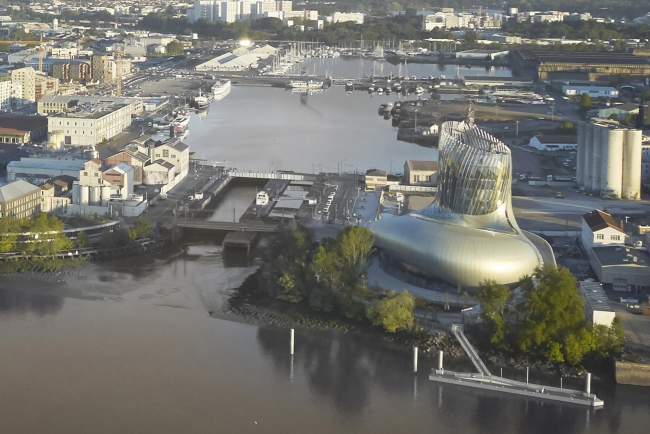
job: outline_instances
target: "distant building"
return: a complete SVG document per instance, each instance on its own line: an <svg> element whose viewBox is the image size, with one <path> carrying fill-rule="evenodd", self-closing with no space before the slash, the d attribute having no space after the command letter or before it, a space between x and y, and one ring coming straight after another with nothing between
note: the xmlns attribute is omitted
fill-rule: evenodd
<svg viewBox="0 0 650 434"><path fill-rule="evenodd" d="M456 59L477 60L493 61L492 60L508 57L510 51L504 50L493 50L475 49L471 49L473 50L460 51L456 53Z"/></svg>
<svg viewBox="0 0 650 434"><path fill-rule="evenodd" d="M619 94L618 89L611 87L587 86L565 85L562 88L562 92L567 96L580 96L586 94L593 98L617 98Z"/></svg>
<svg viewBox="0 0 650 434"><path fill-rule="evenodd" d="M329 16L331 23L348 22L353 22L357 24L364 24L365 15L360 12L335 12Z"/></svg>
<svg viewBox="0 0 650 434"><path fill-rule="evenodd" d="M587 112L587 117L591 118L596 117L594 118L609 119L612 115L616 115L617 119L621 120L625 119L628 115L637 115L639 112L639 108L638 104L630 103L626 103L624 104L620 104L605 108L599 109L591 110Z"/></svg>
<svg viewBox="0 0 650 434"><path fill-rule="evenodd" d="M465 76L463 79L466 86L477 86L494 87L498 86L521 87L533 86L533 80L529 77L513 77L479 76Z"/></svg>
<svg viewBox="0 0 650 434"><path fill-rule="evenodd" d="M539 150L546 151L569 150L575 150L577 147L577 135L540 135L538 136L533 136L529 142L529 146L533 147Z"/></svg>
<svg viewBox="0 0 650 434"><path fill-rule="evenodd" d="M587 253L593 246L603 246L610 245L621 246L625 244L625 234L610 214L599 210L595 210L591 212L583 215L582 226L582 243Z"/></svg>
<svg viewBox="0 0 650 434"><path fill-rule="evenodd" d="M65 113L53 113L48 116L48 143L58 148L66 146L88 146L93 147L103 141L108 140L121 132L131 124L133 110L131 104L113 104L109 102L95 105L78 106L76 110Z"/></svg>
<svg viewBox="0 0 650 434"><path fill-rule="evenodd" d="M0 218L24 218L40 212L40 188L25 181L19 180L0 187Z"/></svg>
<svg viewBox="0 0 650 434"><path fill-rule="evenodd" d="M145 177L144 174L144 167L150 160L150 156L141 152L135 147L127 146L117 153L109 157L104 160L105 164L112 166L116 165L120 163L125 163L133 169L133 182L137 185L143 183Z"/></svg>
<svg viewBox="0 0 650 434"><path fill-rule="evenodd" d="M112 185L119 187L123 200L133 195L134 187L133 171L131 167L124 163L120 163L107 169L102 171L102 179Z"/></svg>
<svg viewBox="0 0 650 434"><path fill-rule="evenodd" d="M59 91L59 79L57 78L46 76L39 74L35 74L35 100L37 101L46 95L57 95Z"/></svg>
<svg viewBox="0 0 650 434"><path fill-rule="evenodd" d="M608 284L617 284L619 291L627 287L627 290L645 291L650 288L650 255L646 250L623 246L603 246L601 247L593 247L589 255L589 261L600 282Z"/></svg>
<svg viewBox="0 0 650 434"><path fill-rule="evenodd" d="M438 161L406 160L404 167L404 180L409 185L432 186L437 185Z"/></svg>
<svg viewBox="0 0 650 434"><path fill-rule="evenodd" d="M9 143L24 144L39 141L47 136L47 118L40 116L32 116L8 114L4 114L0 116L0 142L5 143Z"/></svg>
<svg viewBox="0 0 650 434"><path fill-rule="evenodd" d="M144 175L143 184L148 185L163 185L167 184L174 179L175 174L174 173L175 166L173 164L161 159L159 159L152 162L147 162L143 169Z"/></svg>
<svg viewBox="0 0 650 434"><path fill-rule="evenodd" d="M185 177L189 171L189 147L177 138L170 138L164 141L158 141L150 140L147 144L149 148L149 156L152 161L162 160L174 165L174 174L180 176L181 179Z"/></svg>
<svg viewBox="0 0 650 434"><path fill-rule="evenodd" d="M604 325L610 327L615 317L615 313L600 283L581 281L579 284L579 291L585 302L584 307L585 319L595 325Z"/></svg>
<svg viewBox="0 0 650 434"><path fill-rule="evenodd" d="M111 103L116 104L127 104L131 106L131 114L135 114L140 113L143 109L143 103L140 98L126 97L109 97L74 95L46 95L37 102L37 112L42 115L57 113L62 113L73 112L79 109L80 106L97 106L101 104Z"/></svg>
<svg viewBox="0 0 650 434"><path fill-rule="evenodd" d="M71 176L76 179L79 175L79 171L84 167L86 160L74 158L30 158L24 157L19 160L10 162L7 166L7 181L24 180L39 185L51 178L63 175Z"/></svg>
<svg viewBox="0 0 650 434"><path fill-rule="evenodd" d="M18 103L23 105L35 102L36 101L35 94L35 71L32 67L16 66L10 70L11 72L12 82L16 83L20 83L22 91L20 97L21 101Z"/></svg>
<svg viewBox="0 0 650 434"><path fill-rule="evenodd" d="M385 170L375 169L369 169L365 175L365 186L366 190L373 190L379 187L385 187L387 184L387 173Z"/></svg>
<svg viewBox="0 0 650 434"><path fill-rule="evenodd" d="M41 190L40 204L41 212L50 213L61 213L65 212L66 208L71 202L71 188L75 178L64 176L50 179L39 186Z"/></svg>

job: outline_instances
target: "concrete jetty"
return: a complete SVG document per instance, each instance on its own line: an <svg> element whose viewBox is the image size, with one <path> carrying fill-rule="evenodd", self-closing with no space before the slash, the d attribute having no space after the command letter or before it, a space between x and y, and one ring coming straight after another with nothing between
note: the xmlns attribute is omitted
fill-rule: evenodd
<svg viewBox="0 0 650 434"><path fill-rule="evenodd" d="M474 348L464 335L462 324L453 324L452 331L480 373L462 373L445 370L442 364L442 354L439 360L438 369L433 369L428 379L433 381L501 393L512 394L534 399L548 400L579 405L584 405L596 408L603 408L604 402L591 392L591 375L587 372L585 392L575 390L521 382L491 375L489 371Z"/></svg>

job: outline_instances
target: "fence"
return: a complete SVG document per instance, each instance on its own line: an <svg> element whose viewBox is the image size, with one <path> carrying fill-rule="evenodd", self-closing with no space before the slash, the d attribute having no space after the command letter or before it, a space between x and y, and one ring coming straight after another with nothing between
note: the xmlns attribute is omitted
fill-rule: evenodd
<svg viewBox="0 0 650 434"><path fill-rule="evenodd" d="M389 185L389 192L395 191L402 192L412 192L433 193L437 193L437 187L423 186L398 185Z"/></svg>
<svg viewBox="0 0 650 434"><path fill-rule="evenodd" d="M313 181L317 179L317 175L300 174L296 173L271 172L243 171L229 171L228 175L232 177L244 178L263 179L299 180L298 181L308 180Z"/></svg>

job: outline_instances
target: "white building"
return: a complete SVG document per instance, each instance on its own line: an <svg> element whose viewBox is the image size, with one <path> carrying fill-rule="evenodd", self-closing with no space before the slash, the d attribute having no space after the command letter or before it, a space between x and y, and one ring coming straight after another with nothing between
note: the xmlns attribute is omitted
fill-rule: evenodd
<svg viewBox="0 0 650 434"><path fill-rule="evenodd" d="M66 113L53 113L48 118L48 142L59 149L65 146L86 146L93 147L104 140L108 140L121 132L131 124L132 108L130 104L101 104L78 106L76 110Z"/></svg>
<svg viewBox="0 0 650 434"><path fill-rule="evenodd" d="M11 74L12 82L21 84L21 99L23 104L27 104L35 102L35 70L31 67L16 67L11 70Z"/></svg>
<svg viewBox="0 0 650 434"><path fill-rule="evenodd" d="M585 319L595 325L600 325L611 326L615 317L615 313L600 283L581 281L579 284L579 291L585 302L584 307Z"/></svg>
<svg viewBox="0 0 650 434"><path fill-rule="evenodd" d="M624 246L625 242L625 233L615 221L610 214L599 210L595 210L591 212L583 215L582 226L582 243L588 254L593 247L610 246Z"/></svg>
<svg viewBox="0 0 650 434"><path fill-rule="evenodd" d="M585 93L593 98L618 98L619 92L616 88L610 87L588 86L564 85L562 88L562 92L567 96L580 96Z"/></svg>
<svg viewBox="0 0 650 434"><path fill-rule="evenodd" d="M239 9L239 2L232 1L220 2L220 12L219 21L231 23L236 21Z"/></svg>
<svg viewBox="0 0 650 434"><path fill-rule="evenodd" d="M93 96L71 95L46 95L37 102L37 113L43 115L73 111L76 111L80 106L89 105L96 105L102 103L123 104L127 104L131 106L132 114L138 114L144 110L143 102L140 98L124 97L103 97Z"/></svg>
<svg viewBox="0 0 650 434"><path fill-rule="evenodd" d="M13 87L12 86L11 75L7 74L2 74L4 75L0 75L0 110L5 111L10 111L12 107L12 91Z"/></svg>
<svg viewBox="0 0 650 434"><path fill-rule="evenodd" d="M352 12L345 13L343 12L335 12L329 16L331 23L346 22L353 22L357 24L363 24L365 16L363 13L357 12L356 13Z"/></svg>
<svg viewBox="0 0 650 434"><path fill-rule="evenodd" d="M529 146L533 147L539 150L546 151L571 150L577 149L577 135L543 135L539 136L533 136L529 142Z"/></svg>
<svg viewBox="0 0 650 434"><path fill-rule="evenodd" d="M170 138L162 142L157 142L153 141L147 145L149 145L149 151L148 153L151 161L156 162L163 161L174 165L174 174L182 179L189 173L189 147L177 138Z"/></svg>

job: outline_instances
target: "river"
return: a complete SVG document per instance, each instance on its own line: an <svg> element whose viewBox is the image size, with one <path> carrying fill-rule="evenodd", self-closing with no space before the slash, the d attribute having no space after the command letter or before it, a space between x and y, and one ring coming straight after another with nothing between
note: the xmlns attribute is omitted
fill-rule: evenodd
<svg viewBox="0 0 650 434"><path fill-rule="evenodd" d="M218 236L188 237L182 251L159 258L141 257L88 265L69 274L0 277L0 400L2 433L256 433L500 433L621 433L644 432L650 424L650 389L594 382L592 390L605 400L605 408L599 411L487 394L433 383L426 378L432 363L421 359L418 376L411 374L411 352L369 337L333 332L296 330L296 356L289 356L289 330L243 323L236 317L212 318L207 312L222 310L228 297L256 270L256 261L231 250L224 257ZM361 170L374 165L397 170L407 158L435 159L437 151L395 141L395 130L375 113L378 103L387 99L356 92L349 97L338 87L310 97L307 105L300 104L300 96L276 89L235 87L226 99L214 103L206 117L192 117L189 144L197 154L211 160L229 160L242 168L266 170L283 168L296 170L335 169L338 162ZM224 205L214 218L228 220L249 197ZM582 380L564 380L565 387L582 388ZM558 378L531 378L557 386Z"/></svg>
<svg viewBox="0 0 650 434"><path fill-rule="evenodd" d="M114 433L119 432L158 433L255 433L392 433L396 432L493 433L620 433L643 432L650 424L650 389L594 383L593 390L605 400L605 408L596 412L579 407L536 402L505 396L495 396L430 382L426 376L433 364L421 358L418 376L412 376L410 352L373 339L335 332L297 330L293 364L289 351L289 330L208 317L208 311L220 310L228 296L256 269L237 253L223 261L218 239L195 238L189 240L183 252L158 259L143 257L85 266L81 275L58 275L54 281L8 277L0 279L0 368L2 433ZM582 380L565 380L565 387L582 387Z"/></svg>

